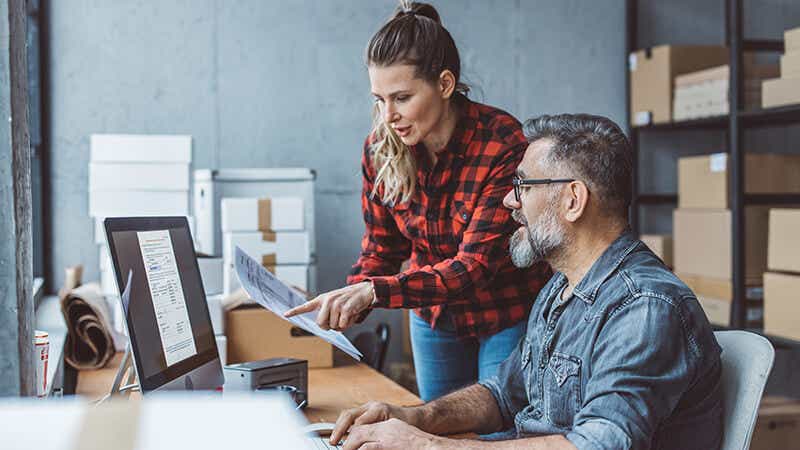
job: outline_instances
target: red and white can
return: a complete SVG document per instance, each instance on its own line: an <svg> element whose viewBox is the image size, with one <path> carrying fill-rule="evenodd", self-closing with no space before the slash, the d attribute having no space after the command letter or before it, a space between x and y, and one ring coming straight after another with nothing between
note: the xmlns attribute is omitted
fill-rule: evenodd
<svg viewBox="0 0 800 450"><path fill-rule="evenodd" d="M35 348L36 370L36 389L38 398L46 396L47 378L47 371L49 352L49 336L47 332L41 331L35 331L34 344Z"/></svg>

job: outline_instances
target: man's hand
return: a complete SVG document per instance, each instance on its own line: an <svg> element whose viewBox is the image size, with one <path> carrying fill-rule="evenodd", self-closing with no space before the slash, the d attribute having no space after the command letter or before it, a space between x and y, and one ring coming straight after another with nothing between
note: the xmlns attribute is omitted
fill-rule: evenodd
<svg viewBox="0 0 800 450"><path fill-rule="evenodd" d="M317 324L323 329L343 330L355 324L361 313L369 308L374 298L374 290L371 282L362 282L322 294L302 305L296 307L284 313L285 318L319 309L317 317Z"/></svg>
<svg viewBox="0 0 800 450"><path fill-rule="evenodd" d="M393 450L426 449L432 448L436 442L442 440L442 438L424 432L413 426L408 424L397 418L392 418L385 421L371 424L354 426L343 446L343 450L353 450L357 449L366 450L370 449Z"/></svg>
<svg viewBox="0 0 800 450"><path fill-rule="evenodd" d="M344 435L352 426L356 426L369 424L386 421L392 418L400 419L404 422L414 425L412 414L405 408L396 406L381 402L368 402L362 406L344 411L340 414L335 427L330 436L330 442L339 442Z"/></svg>

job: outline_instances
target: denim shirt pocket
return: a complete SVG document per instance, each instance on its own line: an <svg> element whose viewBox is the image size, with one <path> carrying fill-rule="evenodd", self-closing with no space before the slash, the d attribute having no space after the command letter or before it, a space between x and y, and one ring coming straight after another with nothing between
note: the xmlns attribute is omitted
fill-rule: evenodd
<svg viewBox="0 0 800 450"><path fill-rule="evenodd" d="M544 390L547 414L552 424L559 427L571 427L575 416L579 410L581 403L581 382L580 378L581 360L576 357L557 352L553 352L544 375Z"/></svg>

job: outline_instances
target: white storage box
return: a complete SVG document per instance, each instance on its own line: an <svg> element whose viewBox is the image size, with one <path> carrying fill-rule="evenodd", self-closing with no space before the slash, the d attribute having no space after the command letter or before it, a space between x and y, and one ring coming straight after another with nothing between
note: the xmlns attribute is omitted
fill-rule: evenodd
<svg viewBox="0 0 800 450"><path fill-rule="evenodd" d="M136 135L114 134L94 134L90 136L91 162L128 162L187 163L191 162L191 155L192 137L187 135Z"/></svg>
<svg viewBox="0 0 800 450"><path fill-rule="evenodd" d="M309 232L255 232L225 233L223 244L223 257L227 263L234 261L234 250L238 245L245 253L259 261L265 266L284 264L307 264L311 263L309 244Z"/></svg>
<svg viewBox="0 0 800 450"><path fill-rule="evenodd" d="M200 244L199 248L204 254L219 255L222 251L222 236L220 214L222 198L302 197L303 201L304 215L304 227L309 233L309 245L313 260L315 254L314 189L315 172L306 168L282 168L278 169L245 169L199 170L194 171L193 202L193 213L197 220L197 239Z"/></svg>
<svg viewBox="0 0 800 450"><path fill-rule="evenodd" d="M207 295L206 298L213 331L215 335L225 335L225 312L222 304L223 294L217 294L215 295Z"/></svg>
<svg viewBox="0 0 800 450"><path fill-rule="evenodd" d="M204 288L205 294L210 295L219 294L223 292L223 274L224 270L223 259L220 257L208 257L198 256L197 260Z"/></svg>
<svg viewBox="0 0 800 450"><path fill-rule="evenodd" d="M189 191L94 191L89 193L89 215L95 217L155 216L185 216L189 214Z"/></svg>
<svg viewBox="0 0 800 450"><path fill-rule="evenodd" d="M219 357L220 361L223 366L227 365L227 337L223 335L215 335L216 344L218 349Z"/></svg>
<svg viewBox="0 0 800 450"><path fill-rule="evenodd" d="M107 296L119 296L119 292L117 288L116 281L113 268L109 266L100 270L100 284L102 293Z"/></svg>
<svg viewBox="0 0 800 450"><path fill-rule="evenodd" d="M277 265L275 266L268 266L267 269L271 272L280 280L288 285L299 288L307 292L316 293L316 265ZM224 295L227 295L239 289L241 285L235 271L233 264L226 264L224 279Z"/></svg>
<svg viewBox="0 0 800 450"><path fill-rule="evenodd" d="M113 191L128 190L151 191L190 191L189 175L190 169L188 163L164 163L160 164L146 163L107 163L91 162L89 166L89 191L109 190Z"/></svg>
<svg viewBox="0 0 800 450"><path fill-rule="evenodd" d="M222 198L221 203L221 218L222 232L263 231L304 231L304 214L303 197L270 197L266 198Z"/></svg>

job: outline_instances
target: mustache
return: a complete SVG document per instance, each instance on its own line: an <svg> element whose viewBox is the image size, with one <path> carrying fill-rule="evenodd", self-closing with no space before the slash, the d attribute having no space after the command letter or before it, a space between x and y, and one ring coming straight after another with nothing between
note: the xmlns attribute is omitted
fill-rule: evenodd
<svg viewBox="0 0 800 450"><path fill-rule="evenodd" d="M528 225L527 221L521 211L517 209L518 210L513 210L511 214L512 218L519 223L522 224L526 226Z"/></svg>

